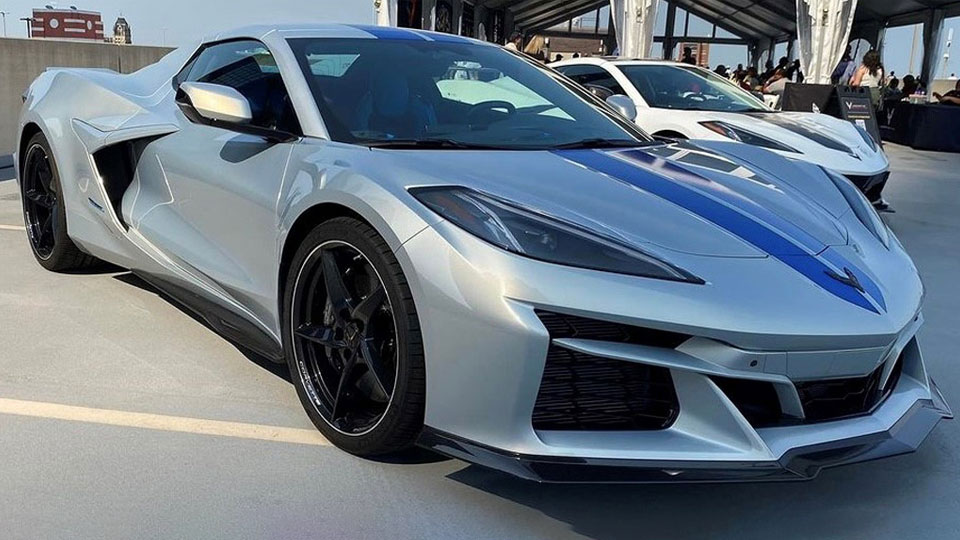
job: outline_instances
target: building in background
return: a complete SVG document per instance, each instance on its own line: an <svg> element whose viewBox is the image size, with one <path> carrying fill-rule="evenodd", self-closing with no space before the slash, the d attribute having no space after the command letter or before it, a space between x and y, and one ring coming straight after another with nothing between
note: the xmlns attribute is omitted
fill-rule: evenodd
<svg viewBox="0 0 960 540"><path fill-rule="evenodd" d="M678 55L677 60L681 60L684 49L689 47L692 51L692 55L696 60L696 65L703 67L709 67L710 49L710 44L706 43L688 42L680 42L678 49Z"/></svg>
<svg viewBox="0 0 960 540"><path fill-rule="evenodd" d="M74 6L67 8L56 8L49 5L41 9L33 9L30 24L30 37L44 39L58 39L92 41L103 41L104 37L102 20L99 12L80 10Z"/></svg>
<svg viewBox="0 0 960 540"><path fill-rule="evenodd" d="M108 39L105 41L109 41L115 44L126 45L132 44L132 38L131 29L129 24L124 17L120 16L114 24L112 40Z"/></svg>

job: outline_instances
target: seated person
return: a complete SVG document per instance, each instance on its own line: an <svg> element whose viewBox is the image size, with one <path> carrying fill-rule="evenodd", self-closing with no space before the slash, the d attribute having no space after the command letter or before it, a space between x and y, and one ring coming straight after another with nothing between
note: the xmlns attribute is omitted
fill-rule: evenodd
<svg viewBox="0 0 960 540"><path fill-rule="evenodd" d="M950 91L943 95L936 93L933 94L938 101L943 104L956 105L960 105L960 80L958 80L954 90Z"/></svg>

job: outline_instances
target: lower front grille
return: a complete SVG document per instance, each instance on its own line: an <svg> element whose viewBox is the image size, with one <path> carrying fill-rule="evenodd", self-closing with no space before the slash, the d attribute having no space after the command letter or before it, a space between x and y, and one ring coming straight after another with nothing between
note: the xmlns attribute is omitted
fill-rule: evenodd
<svg viewBox="0 0 960 540"><path fill-rule="evenodd" d="M864 192L870 202L875 202L880 199L882 191L891 173L887 171L874 175L847 175L846 178L848 179L862 191Z"/></svg>
<svg viewBox="0 0 960 540"><path fill-rule="evenodd" d="M835 420L868 413L881 403L898 382L903 362L898 360L885 387L880 385L884 367L883 364L867 377L838 379L819 381L800 382L795 384L808 422Z"/></svg>
<svg viewBox="0 0 960 540"><path fill-rule="evenodd" d="M665 428L672 424L680 410L669 369L596 357L551 345L533 415L533 428L540 430L656 430Z"/></svg>

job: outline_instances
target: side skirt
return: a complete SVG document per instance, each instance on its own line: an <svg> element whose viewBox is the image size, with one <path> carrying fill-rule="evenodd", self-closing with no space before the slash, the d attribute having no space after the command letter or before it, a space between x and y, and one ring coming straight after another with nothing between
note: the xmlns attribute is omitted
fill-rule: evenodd
<svg viewBox="0 0 960 540"><path fill-rule="evenodd" d="M135 275L157 289L166 296L196 315L218 334L232 343L277 363L285 363L285 358L281 346L273 337L242 317L193 292L160 277L142 272L134 271Z"/></svg>

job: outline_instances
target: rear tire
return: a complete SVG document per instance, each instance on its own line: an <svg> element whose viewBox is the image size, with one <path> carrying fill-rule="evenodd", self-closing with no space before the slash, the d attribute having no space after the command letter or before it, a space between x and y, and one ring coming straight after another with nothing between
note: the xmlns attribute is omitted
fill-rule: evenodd
<svg viewBox="0 0 960 540"><path fill-rule="evenodd" d="M319 430L336 446L355 455L370 456L396 452L412 446L422 430L425 400L425 371L423 347L416 307L400 265L383 238L368 225L353 218L341 217L320 224L307 235L294 256L285 283L282 314L283 343L291 378L307 414Z"/></svg>
<svg viewBox="0 0 960 540"><path fill-rule="evenodd" d="M68 236L65 203L57 166L48 142L43 133L37 133L27 142L21 173L21 195L26 230L31 249L38 263L49 271L64 272L80 270L96 266L100 261L80 250Z"/></svg>

